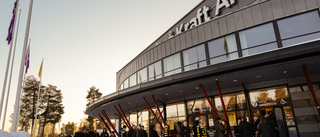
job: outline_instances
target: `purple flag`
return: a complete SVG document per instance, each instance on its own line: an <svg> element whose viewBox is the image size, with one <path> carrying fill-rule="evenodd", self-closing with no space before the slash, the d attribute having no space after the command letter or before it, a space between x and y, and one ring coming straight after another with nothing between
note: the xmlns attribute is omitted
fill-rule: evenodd
<svg viewBox="0 0 320 137"><path fill-rule="evenodd" d="M25 60L26 72L24 73L27 73L29 66L30 52L30 41L29 44L25 58Z"/></svg>
<svg viewBox="0 0 320 137"><path fill-rule="evenodd" d="M8 41L8 46L10 44L12 40L12 36L14 24L15 17L15 13L17 5L17 0L16 1L14 4L13 13L12 17L8 31L8 35L6 40Z"/></svg>

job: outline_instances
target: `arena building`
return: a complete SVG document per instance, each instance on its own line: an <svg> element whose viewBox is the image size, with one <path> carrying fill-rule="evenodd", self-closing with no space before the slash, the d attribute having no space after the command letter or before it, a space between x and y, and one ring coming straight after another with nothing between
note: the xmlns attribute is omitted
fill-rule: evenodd
<svg viewBox="0 0 320 137"><path fill-rule="evenodd" d="M170 134L176 137L177 121L186 122L192 127L195 117L199 117L206 130L207 136L211 136L215 133L214 124L217 116L228 122L234 137L238 124L237 119L246 117L253 125L258 118L273 112L277 122L277 137L299 137L320 136L320 109L319 105L320 95L320 19L319 14L320 0L203 0L187 14L120 70L116 74L117 91L99 99L87 107L86 114L98 118L105 118L103 113L110 118L117 131L121 125L126 124L125 119L129 120L129 124L143 124L148 133L150 125L156 125L159 135L165 119L170 121ZM120 119L123 111L126 115L124 119ZM148 106L154 111L149 111Z"/></svg>

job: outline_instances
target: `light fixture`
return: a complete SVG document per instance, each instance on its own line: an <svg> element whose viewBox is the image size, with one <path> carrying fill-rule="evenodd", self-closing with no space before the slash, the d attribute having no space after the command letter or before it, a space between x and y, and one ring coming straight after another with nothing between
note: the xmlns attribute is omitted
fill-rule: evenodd
<svg viewBox="0 0 320 137"><path fill-rule="evenodd" d="M164 94L167 95L168 95L168 93Z"/></svg>
<svg viewBox="0 0 320 137"><path fill-rule="evenodd" d="M195 87L196 90L200 89L198 88L200 87Z"/></svg>
<svg viewBox="0 0 320 137"><path fill-rule="evenodd" d="M285 74L288 72L286 70L282 72Z"/></svg>
<svg viewBox="0 0 320 137"><path fill-rule="evenodd" d="M129 104L131 104L130 102Z"/></svg>
<svg viewBox="0 0 320 137"><path fill-rule="evenodd" d="M256 78L258 78L263 77L261 75L257 75Z"/></svg>
<svg viewBox="0 0 320 137"><path fill-rule="evenodd" d="M237 82L237 80L233 80L233 82Z"/></svg>
<svg viewBox="0 0 320 137"><path fill-rule="evenodd" d="M180 93L184 91L180 90L179 93L180 91Z"/></svg>

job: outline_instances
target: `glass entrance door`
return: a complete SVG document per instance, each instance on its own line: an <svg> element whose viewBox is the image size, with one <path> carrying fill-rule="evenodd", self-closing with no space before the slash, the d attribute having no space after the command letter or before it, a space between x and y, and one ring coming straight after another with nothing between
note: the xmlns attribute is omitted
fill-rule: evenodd
<svg viewBox="0 0 320 137"><path fill-rule="evenodd" d="M283 108L278 106L274 106L276 107L273 107L274 117L277 123L277 127L275 127L276 131L276 136L279 137L287 137L286 125L283 111Z"/></svg>

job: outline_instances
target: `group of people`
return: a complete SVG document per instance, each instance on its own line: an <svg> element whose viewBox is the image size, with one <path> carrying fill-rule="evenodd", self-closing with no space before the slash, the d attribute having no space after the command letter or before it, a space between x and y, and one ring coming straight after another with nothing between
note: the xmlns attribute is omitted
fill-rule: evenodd
<svg viewBox="0 0 320 137"><path fill-rule="evenodd" d="M89 130L83 130L80 128L79 127L79 131L75 133L74 137L116 137L113 130L110 134L109 136L109 133L105 130L107 129L103 129L103 131L100 135L97 131L94 131L92 127L89 132Z"/></svg>
<svg viewBox="0 0 320 137"><path fill-rule="evenodd" d="M248 122L246 118L238 119L238 125L236 132L237 132L236 135L238 136L247 137L251 137L255 136L260 137L278 137L278 132L276 129L278 126L277 122L272 111L270 111L269 110L268 115L263 115L255 121L254 125L252 125Z"/></svg>
<svg viewBox="0 0 320 137"><path fill-rule="evenodd" d="M235 129L236 136L241 137L277 137L277 122L271 110L266 116L264 115L257 119L253 125L248 122L246 118L238 119L238 125ZM190 131L187 121L181 122L177 122L178 127L177 128L178 137L207 137L207 133L201 119L197 116L192 126L192 131ZM125 124L121 129L119 136L122 137L148 137L148 135L143 125L139 124L137 125L133 124L127 133ZM100 134L92 129L83 131L80 128L79 131L75 133L75 137L116 137L113 130L109 135L105 128L101 134ZM214 137L226 137L227 131L226 124L221 118L217 118L214 124L214 128L216 131ZM164 137L170 137L172 136L169 129L170 121L166 121L166 123L164 127L164 131L162 135ZM149 137L159 137L160 136L156 130L154 125L150 125L149 133Z"/></svg>

